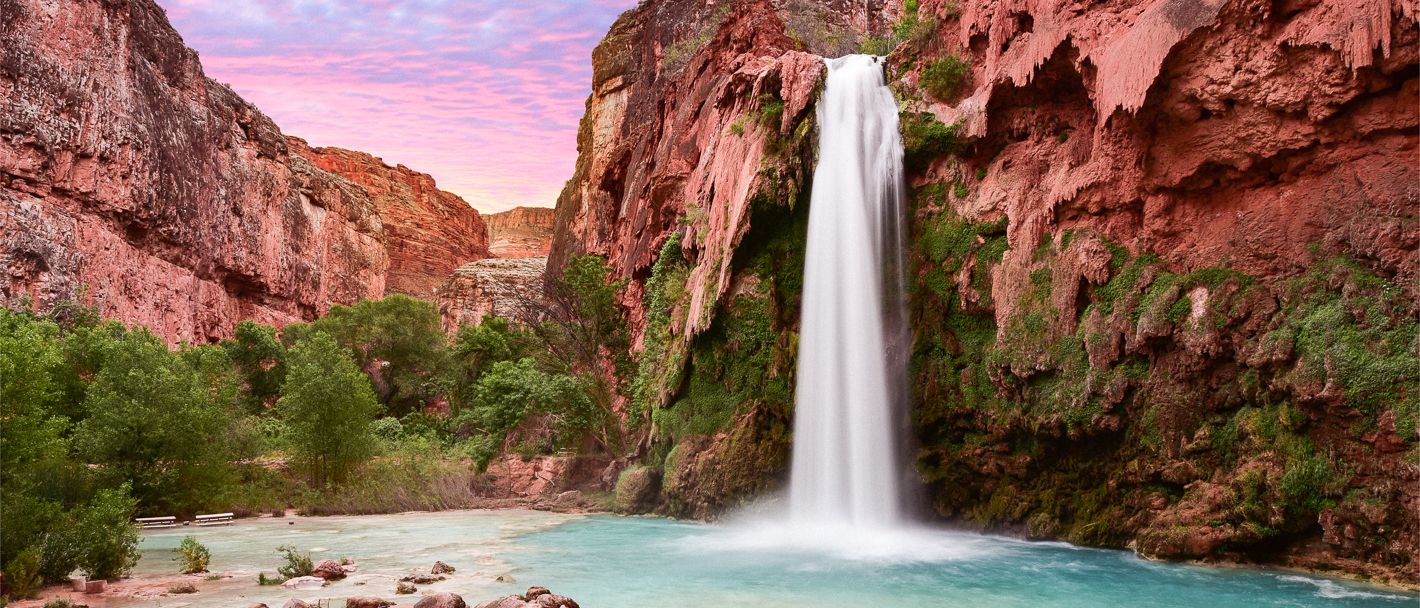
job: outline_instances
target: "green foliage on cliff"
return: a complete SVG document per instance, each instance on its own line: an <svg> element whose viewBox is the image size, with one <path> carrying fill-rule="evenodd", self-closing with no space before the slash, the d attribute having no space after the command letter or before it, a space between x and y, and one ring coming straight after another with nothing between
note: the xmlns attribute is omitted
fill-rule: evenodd
<svg viewBox="0 0 1420 608"><path fill-rule="evenodd" d="M652 412L665 404L671 392L680 384L685 365L686 343L676 335L684 326L684 317L689 295L686 286L690 266L682 257L678 234L672 234L662 246L645 287L643 302L646 318L643 334L643 347L638 356L638 373L632 384L632 405L634 414L630 420L633 427L639 427L650 419Z"/></svg>
<svg viewBox="0 0 1420 608"><path fill-rule="evenodd" d="M919 78L919 83L927 93L940 100L948 100L956 96L960 91L970 74L971 65L969 61L954 54L950 54L928 64L923 70Z"/></svg>
<svg viewBox="0 0 1420 608"><path fill-rule="evenodd" d="M889 55L900 46L907 43L919 45L928 40L937 27L937 19L920 16L919 4L918 0L907 0L904 4L903 15L890 28L886 34L879 36L869 36L863 39L860 52L866 54L884 56Z"/></svg>
<svg viewBox="0 0 1420 608"><path fill-rule="evenodd" d="M1027 263L1028 281L1013 288L1011 313L998 323L989 281L975 275L1001 258L986 232L946 211L945 185L919 190L920 213L912 250L913 273L921 279L911 305L918 334L911 366L917 392L913 416L923 447L917 467L937 489L938 508L986 526L1026 524L1033 533L1095 544L1120 544L1132 538L1141 524L1129 514L1140 505L1205 500L1188 482L1224 469L1229 506L1208 520L1184 523L1229 531L1228 551L1315 529L1318 513L1351 499L1354 464L1364 433L1391 432L1414 445L1417 380L1415 306L1399 289L1348 259L1319 259L1307 275L1269 285L1225 266L1173 274L1156 255L1132 253L1097 234L1071 230L1056 240L1046 236ZM1108 279L1096 284L1061 273L1060 254L1086 240L1110 253ZM1363 415L1346 420L1341 430L1314 424L1319 409L1354 406ZM1184 348L1204 349L1213 364L1206 376L1192 368ZM1056 308L1062 277L1068 280L1075 318ZM1171 533L1155 531L1141 543L1151 547ZM978 458L993 453L991 468L984 474ZM969 264L973 275L966 285L957 280Z"/></svg>
<svg viewBox="0 0 1420 608"><path fill-rule="evenodd" d="M965 142L961 133L964 124L960 122L947 125L938 120L933 114L926 112L912 112L904 110L900 114L900 127L904 149L904 166L911 171L921 171L928 167L932 161L944 155L957 153L964 147Z"/></svg>

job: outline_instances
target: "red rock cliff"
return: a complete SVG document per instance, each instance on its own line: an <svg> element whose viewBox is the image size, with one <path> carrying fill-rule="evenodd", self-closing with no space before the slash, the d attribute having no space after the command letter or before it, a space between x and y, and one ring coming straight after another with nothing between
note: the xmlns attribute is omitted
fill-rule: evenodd
<svg viewBox="0 0 1420 608"><path fill-rule="evenodd" d="M489 249L496 257L505 258L544 257L549 254L555 220L555 212L553 208L537 207L519 207L506 211L486 216L485 221L488 227L489 239Z"/></svg>
<svg viewBox="0 0 1420 608"><path fill-rule="evenodd" d="M383 295L388 261L381 219L364 190L291 155L277 126L223 85L204 77L197 54L185 47L159 7L149 0L43 2L36 0L2 0L0 8L0 178L0 257L6 266L0 289L7 301L28 294L41 305L76 297L93 299L105 315L149 326L168 339L203 341L226 335L240 318L275 323L311 318L332 304Z"/></svg>
<svg viewBox="0 0 1420 608"><path fill-rule="evenodd" d="M276 324L313 318L331 306L399 292L432 299L435 291L460 264L488 257L487 231L478 213L456 196L437 189L431 177L402 167L390 167L371 155L332 148L310 148L303 140L286 138L271 120L223 85L205 77L199 61L151 0L68 2L62 7L31 0L2 0L0 8L0 166L0 258L5 265L0 294L9 303L27 295L42 307L70 298L96 303L105 316L148 326L170 341L204 341L225 337L241 318Z"/></svg>
<svg viewBox="0 0 1420 608"><path fill-rule="evenodd" d="M656 441L671 441L660 510L707 517L782 476L787 415L771 396L776 370L792 370L794 276L759 257L777 238L792 243L796 211L754 217L763 204L799 202L813 156L791 130L812 114L818 59L801 51L834 47L804 23L867 23L891 50L887 72L901 103L913 203L914 425L922 444L917 463L938 513L973 526L1140 550L1165 557L1270 561L1343 570L1412 583L1420 579L1419 473L1413 467L1420 371L1414 340L1420 290L1420 30L1413 4L1390 0L1159 0L1083 6L1049 1L963 2L923 0L914 15L896 1L866 21L839 6L807 18L799 3L744 0L714 10L697 1L649 1L620 18L594 55L594 85L580 133L578 170L560 199L549 273L575 253L603 254L631 284L623 301L646 350L636 399L658 408ZM735 364L769 348L769 378L745 393ZM778 342L757 345L753 322L767 299ZM704 423L711 393L730 405L714 427ZM1305 491L1296 485L1308 467L1318 474Z"/></svg>
<svg viewBox="0 0 1420 608"><path fill-rule="evenodd" d="M489 257L488 229L479 213L458 196L438 189L432 177L401 165L391 166L367 153L331 147L310 147L305 141L295 137L288 137L287 141L293 153L309 160L321 169L353 181L367 190L383 221L390 261L385 290L432 300L437 289L461 264Z"/></svg>

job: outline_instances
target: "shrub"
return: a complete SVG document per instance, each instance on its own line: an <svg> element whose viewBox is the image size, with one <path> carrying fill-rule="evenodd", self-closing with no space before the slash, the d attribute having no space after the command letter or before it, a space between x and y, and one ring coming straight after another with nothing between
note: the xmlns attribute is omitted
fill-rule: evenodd
<svg viewBox="0 0 1420 608"><path fill-rule="evenodd" d="M197 587L190 583L182 583L168 588L168 593L173 594L191 594L196 593L199 591Z"/></svg>
<svg viewBox="0 0 1420 608"><path fill-rule="evenodd" d="M121 488L100 491L78 517L78 527L83 544L83 550L79 565L91 579L115 579L125 577L136 564L139 558L139 529L131 520L137 506L137 500L130 496L130 486L126 482Z"/></svg>
<svg viewBox="0 0 1420 608"><path fill-rule="evenodd" d="M258 582L259 586L273 586L282 584L286 580L278 576L279 577L269 577L263 572L258 574Z"/></svg>
<svg viewBox="0 0 1420 608"><path fill-rule="evenodd" d="M19 552L4 568L4 577L6 596L14 600L33 598L44 583L40 574L40 553L35 547L30 547Z"/></svg>
<svg viewBox="0 0 1420 608"><path fill-rule="evenodd" d="M947 100L957 95L970 73L970 62L953 54L929 63L923 71L919 79L919 83L929 94L940 100Z"/></svg>
<svg viewBox="0 0 1420 608"><path fill-rule="evenodd" d="M376 436L383 440L391 442L398 441L401 437L404 431L403 426L399 419L391 417L387 417L378 419L371 423L371 432Z"/></svg>
<svg viewBox="0 0 1420 608"><path fill-rule="evenodd" d="M285 565L278 567L278 573L287 579L312 575L314 565L309 553L300 552L292 545L283 545L278 547L276 551L283 554Z"/></svg>
<svg viewBox="0 0 1420 608"><path fill-rule="evenodd" d="M206 572L210 561L210 550L199 542L194 536L187 536L181 542L177 550L180 555L173 560L182 563L181 573L190 574Z"/></svg>

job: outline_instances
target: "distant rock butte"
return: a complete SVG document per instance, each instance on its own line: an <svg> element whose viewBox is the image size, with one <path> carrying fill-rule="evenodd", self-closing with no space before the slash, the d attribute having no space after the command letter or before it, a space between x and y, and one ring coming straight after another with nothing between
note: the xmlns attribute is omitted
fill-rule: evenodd
<svg viewBox="0 0 1420 608"><path fill-rule="evenodd" d="M484 220L488 227L489 249L494 256L501 258L546 257L550 250L555 219L555 209L540 207L517 207L506 211L485 216Z"/></svg>

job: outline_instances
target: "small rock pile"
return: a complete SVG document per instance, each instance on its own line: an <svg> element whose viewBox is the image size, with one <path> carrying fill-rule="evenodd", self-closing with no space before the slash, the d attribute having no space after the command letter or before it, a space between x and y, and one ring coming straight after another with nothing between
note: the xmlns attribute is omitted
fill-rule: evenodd
<svg viewBox="0 0 1420 608"><path fill-rule="evenodd" d="M529 588L523 596L512 595L496 600L492 600L478 604L475 608L580 608L578 604L570 598L554 594L548 588L535 586Z"/></svg>

